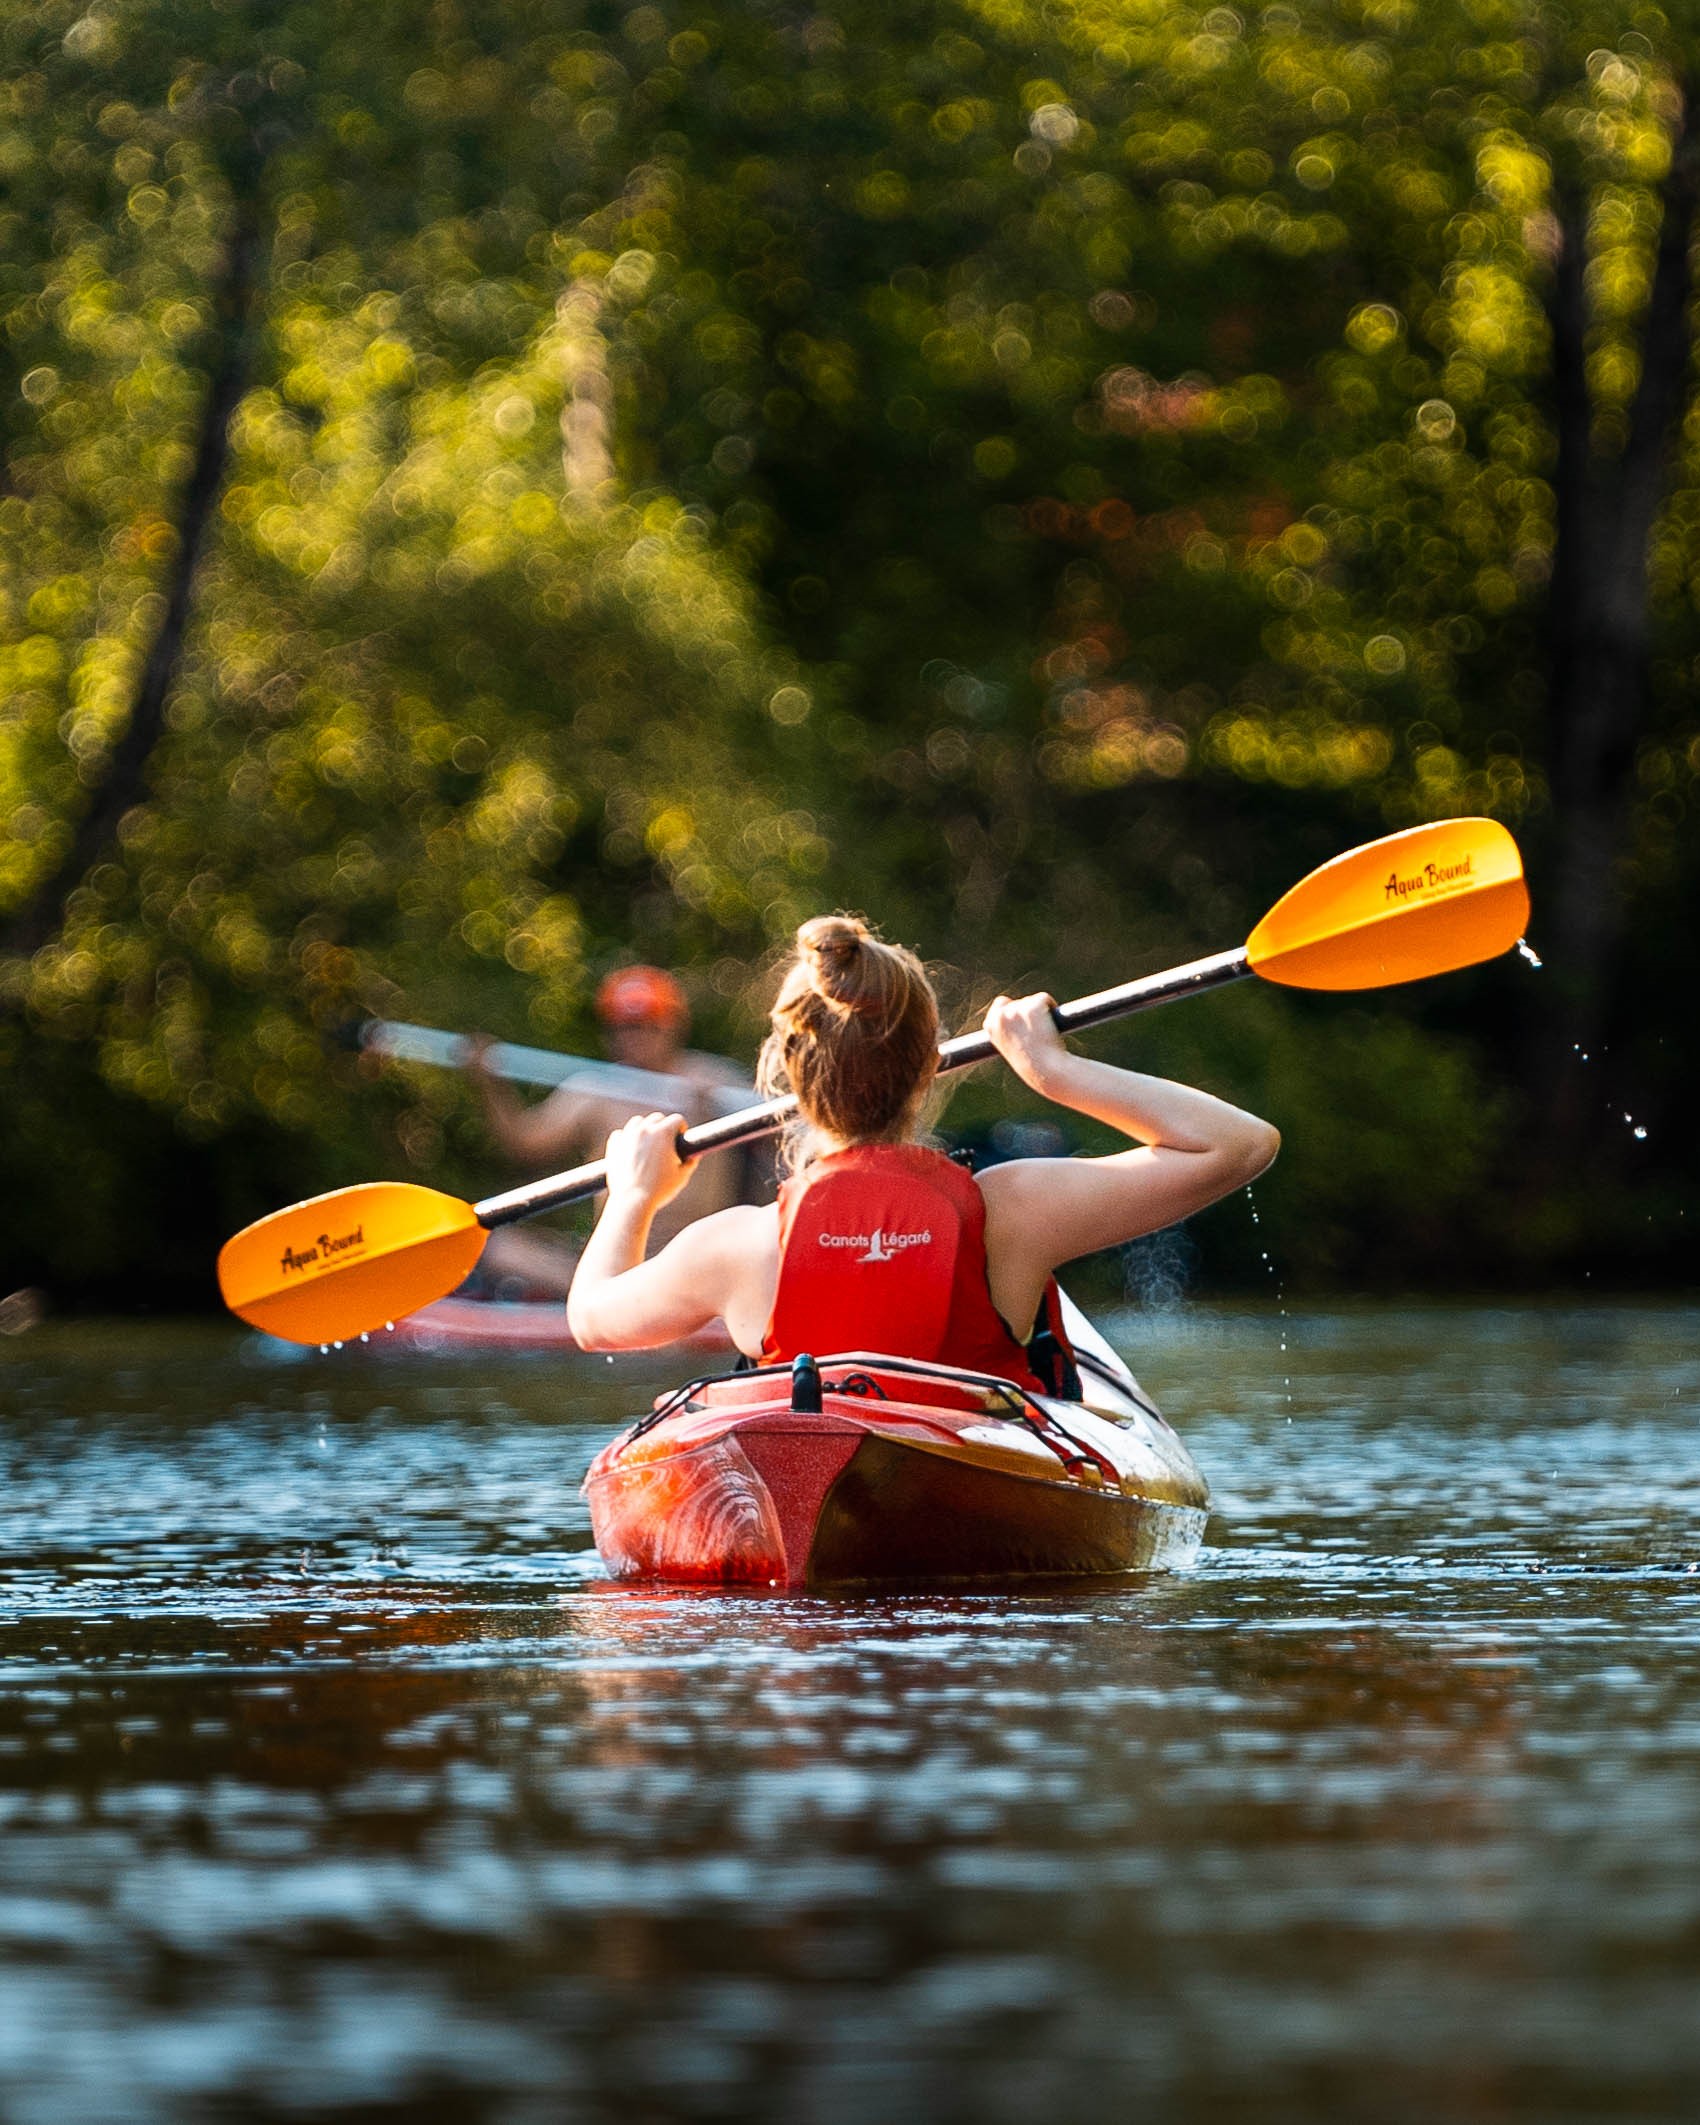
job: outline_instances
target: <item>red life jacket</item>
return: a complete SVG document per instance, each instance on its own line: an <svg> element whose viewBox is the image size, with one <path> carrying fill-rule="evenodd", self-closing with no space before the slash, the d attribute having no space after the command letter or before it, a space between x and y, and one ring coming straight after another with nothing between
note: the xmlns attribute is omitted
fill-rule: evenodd
<svg viewBox="0 0 1700 2125"><path fill-rule="evenodd" d="M941 1154L917 1146L861 1145L827 1155L784 1184L779 1193L780 1262L775 1298L763 1343L762 1363L787 1362L801 1352L874 1351L999 1375L1035 1391L1057 1392L1059 1384L1041 1379L992 1302L987 1273L984 1200L973 1176ZM1040 1327L1059 1328L1053 1284L1040 1310Z"/></svg>

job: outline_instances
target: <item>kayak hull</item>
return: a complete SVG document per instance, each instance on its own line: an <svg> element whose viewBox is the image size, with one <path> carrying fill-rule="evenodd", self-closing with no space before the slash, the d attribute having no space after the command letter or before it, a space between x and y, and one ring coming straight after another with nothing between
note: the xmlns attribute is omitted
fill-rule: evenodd
<svg viewBox="0 0 1700 2125"><path fill-rule="evenodd" d="M694 1384L670 1412L613 1442L593 1463L585 1484L599 1552L614 1577L818 1589L873 1583L1093 1576L1185 1567L1197 1555L1208 1511L1208 1490L1182 1444L1148 1405L1121 1419L1036 1396L1019 1417L1011 1394L939 1367L930 1382L889 1375L878 1355L822 1360L827 1386L819 1410L793 1409L790 1379L769 1373ZM833 1392L832 1375L842 1369L884 1385L885 1395Z"/></svg>
<svg viewBox="0 0 1700 2125"><path fill-rule="evenodd" d="M915 1579L1107 1574L1182 1566L1195 1558L1207 1514L1201 1509L1109 1491L1083 1492L1073 1483L1036 1481L872 1439L864 1444L822 1505L808 1575L816 1583L838 1583L868 1577Z"/></svg>

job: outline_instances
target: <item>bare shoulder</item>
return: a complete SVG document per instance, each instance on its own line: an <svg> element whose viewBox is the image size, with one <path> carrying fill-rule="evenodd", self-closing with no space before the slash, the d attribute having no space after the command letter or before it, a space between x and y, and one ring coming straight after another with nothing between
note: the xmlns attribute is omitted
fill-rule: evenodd
<svg viewBox="0 0 1700 2125"><path fill-rule="evenodd" d="M748 1086L751 1076L749 1070L728 1058L701 1051L687 1050L679 1058L679 1073L700 1082L729 1086Z"/></svg>
<svg viewBox="0 0 1700 2125"><path fill-rule="evenodd" d="M691 1223L673 1237L648 1266L659 1273L676 1290L690 1292L702 1307L704 1319L718 1313L727 1323L741 1348L753 1350L760 1346L761 1326L771 1309L779 1259L778 1216L776 1206L734 1205Z"/></svg>
<svg viewBox="0 0 1700 2125"><path fill-rule="evenodd" d="M974 1177L990 1210L1019 1212L1028 1206L1054 1199L1057 1189L1068 1189L1083 1161L1066 1158L1009 1160L976 1172Z"/></svg>
<svg viewBox="0 0 1700 2125"><path fill-rule="evenodd" d="M611 1100L601 1093L585 1091L565 1082L551 1089L533 1111L559 1119L563 1126L577 1124L589 1132L605 1125L610 1131L628 1116L628 1104Z"/></svg>
<svg viewBox="0 0 1700 2125"><path fill-rule="evenodd" d="M777 1206L738 1204L713 1212L684 1226L668 1243L663 1252L678 1259L742 1262L777 1247L778 1221Z"/></svg>

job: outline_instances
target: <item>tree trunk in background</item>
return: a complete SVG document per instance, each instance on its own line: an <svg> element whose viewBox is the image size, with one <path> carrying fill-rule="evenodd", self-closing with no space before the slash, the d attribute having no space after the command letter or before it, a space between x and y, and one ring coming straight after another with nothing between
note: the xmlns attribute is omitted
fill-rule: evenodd
<svg viewBox="0 0 1700 2125"><path fill-rule="evenodd" d="M223 485L230 422L244 389L248 363L248 332L260 236L256 185L239 200L223 273L214 295L220 336L209 380L194 462L176 516L177 547L165 588L166 609L142 669L127 726L111 750L65 856L0 930L0 949L23 957L45 945L61 926L69 897L115 841L122 818L146 793L148 764L165 725L166 709L181 660L198 564Z"/></svg>
<svg viewBox="0 0 1700 2125"><path fill-rule="evenodd" d="M600 321L603 294L596 283L577 279L558 299L556 316L562 351L565 393L560 420L564 482L569 496L577 502L592 507L603 501L614 474L611 439L613 397Z"/></svg>
<svg viewBox="0 0 1700 2125"><path fill-rule="evenodd" d="M1691 354L1688 324L1699 154L1692 95L1686 94L1675 132L1652 288L1642 337L1642 367L1623 450L1611 456L1594 449L1586 378L1585 203L1578 191L1560 194L1560 245L1549 298L1557 437L1555 549L1550 601L1552 652L1548 739L1554 818L1536 930L1548 963L1556 1022L1544 1025L1536 1082L1547 1154L1558 1161L1578 1153L1587 1131L1582 1082L1570 1064L1573 1048L1596 1052L1607 1023L1614 965L1625 935L1625 895L1617 868L1624 854L1637 744L1643 733L1649 700L1648 549L1685 400Z"/></svg>

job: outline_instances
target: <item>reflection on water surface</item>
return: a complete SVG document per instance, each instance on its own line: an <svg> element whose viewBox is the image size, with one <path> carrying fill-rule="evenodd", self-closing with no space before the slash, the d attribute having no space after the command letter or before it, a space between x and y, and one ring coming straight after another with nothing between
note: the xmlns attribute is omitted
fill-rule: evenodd
<svg viewBox="0 0 1700 2125"><path fill-rule="evenodd" d="M22 2125L217 2118L932 2120L1673 2119L1700 2114L1700 1366L1692 1311L1376 1310L1301 1319L1199 1312L1135 1331L1136 1363L1212 1477L1218 1510L1200 1568L1183 1578L1029 1592L824 1598L634 1592L599 1579L576 1486L594 1450L664 1379L648 1368L339 1357L282 1367L246 1362L225 1334L59 1327L18 1341L0 1366L0 2114Z"/></svg>

